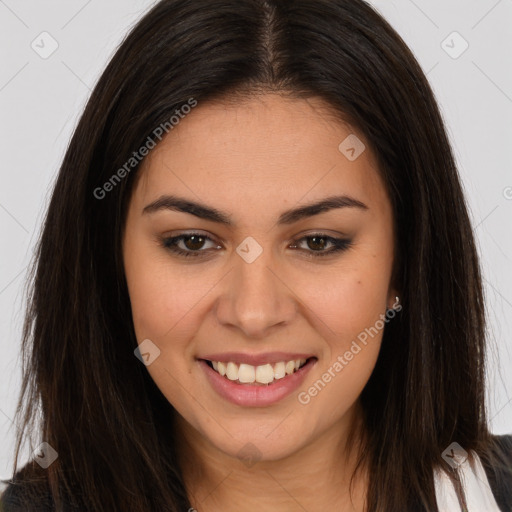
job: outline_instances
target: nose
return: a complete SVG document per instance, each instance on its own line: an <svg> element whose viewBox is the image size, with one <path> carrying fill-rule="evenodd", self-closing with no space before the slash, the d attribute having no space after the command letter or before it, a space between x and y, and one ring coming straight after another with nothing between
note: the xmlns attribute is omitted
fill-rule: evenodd
<svg viewBox="0 0 512 512"><path fill-rule="evenodd" d="M295 296L290 285L278 271L269 251L263 251L259 257L250 264L237 255L234 255L234 267L225 278L215 309L218 322L223 326L238 329L249 339L263 339L269 336L276 328L289 326L298 310Z"/></svg>

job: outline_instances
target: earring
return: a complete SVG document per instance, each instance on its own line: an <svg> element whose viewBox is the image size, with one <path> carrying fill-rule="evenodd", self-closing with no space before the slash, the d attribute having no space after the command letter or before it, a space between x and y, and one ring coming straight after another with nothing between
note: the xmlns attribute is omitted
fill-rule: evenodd
<svg viewBox="0 0 512 512"><path fill-rule="evenodd" d="M391 318L393 318L397 312L401 311L402 307L400 303L400 299L397 295L395 298L395 302L392 307L392 308L387 309L386 314L386 316L391 316Z"/></svg>

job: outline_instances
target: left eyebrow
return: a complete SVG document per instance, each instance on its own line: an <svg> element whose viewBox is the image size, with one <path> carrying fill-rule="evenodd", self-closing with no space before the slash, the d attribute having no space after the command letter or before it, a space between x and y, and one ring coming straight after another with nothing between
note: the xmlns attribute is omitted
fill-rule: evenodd
<svg viewBox="0 0 512 512"><path fill-rule="evenodd" d="M150 214L162 210L172 210L190 214L203 219L228 226L233 226L229 213L220 211L210 206L186 199L170 195L163 195L143 208L142 214ZM314 216L334 209L345 208L357 208L363 210L369 210L368 206L356 199L346 195L340 196L331 196L316 202L285 211L280 216L277 223L279 225L289 225L297 222L302 219Z"/></svg>

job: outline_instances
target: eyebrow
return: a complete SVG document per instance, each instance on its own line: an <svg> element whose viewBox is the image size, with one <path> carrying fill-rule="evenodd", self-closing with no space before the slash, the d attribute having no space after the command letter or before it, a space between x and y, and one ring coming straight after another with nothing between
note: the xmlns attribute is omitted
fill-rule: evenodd
<svg viewBox="0 0 512 512"><path fill-rule="evenodd" d="M230 213L219 211L218 209L183 198L171 195L163 195L143 208L142 214L151 214L163 210L171 210L190 214L200 218L227 226L233 226ZM368 206L355 198L345 195L327 197L319 201L285 211L280 216L277 223L279 225L289 225L297 222L302 219L314 216L334 209L347 208L357 208L363 210L369 210Z"/></svg>

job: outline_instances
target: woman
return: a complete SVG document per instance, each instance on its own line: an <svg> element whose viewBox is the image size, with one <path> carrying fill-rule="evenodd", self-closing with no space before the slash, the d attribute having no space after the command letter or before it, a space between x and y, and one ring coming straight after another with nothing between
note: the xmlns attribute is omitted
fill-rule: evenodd
<svg viewBox="0 0 512 512"><path fill-rule="evenodd" d="M480 272L473 236L456 167L434 96L417 62L395 31L366 2L350 0L263 0L182 2L163 0L140 21L119 48L93 92L64 158L41 236L23 347L26 362L18 415L23 433L37 434L34 460L17 472L3 498L5 510L212 511L263 510L422 511L512 510L512 437L490 435L484 405L485 319ZM42 425L34 427L38 401L42 407Z"/></svg>

